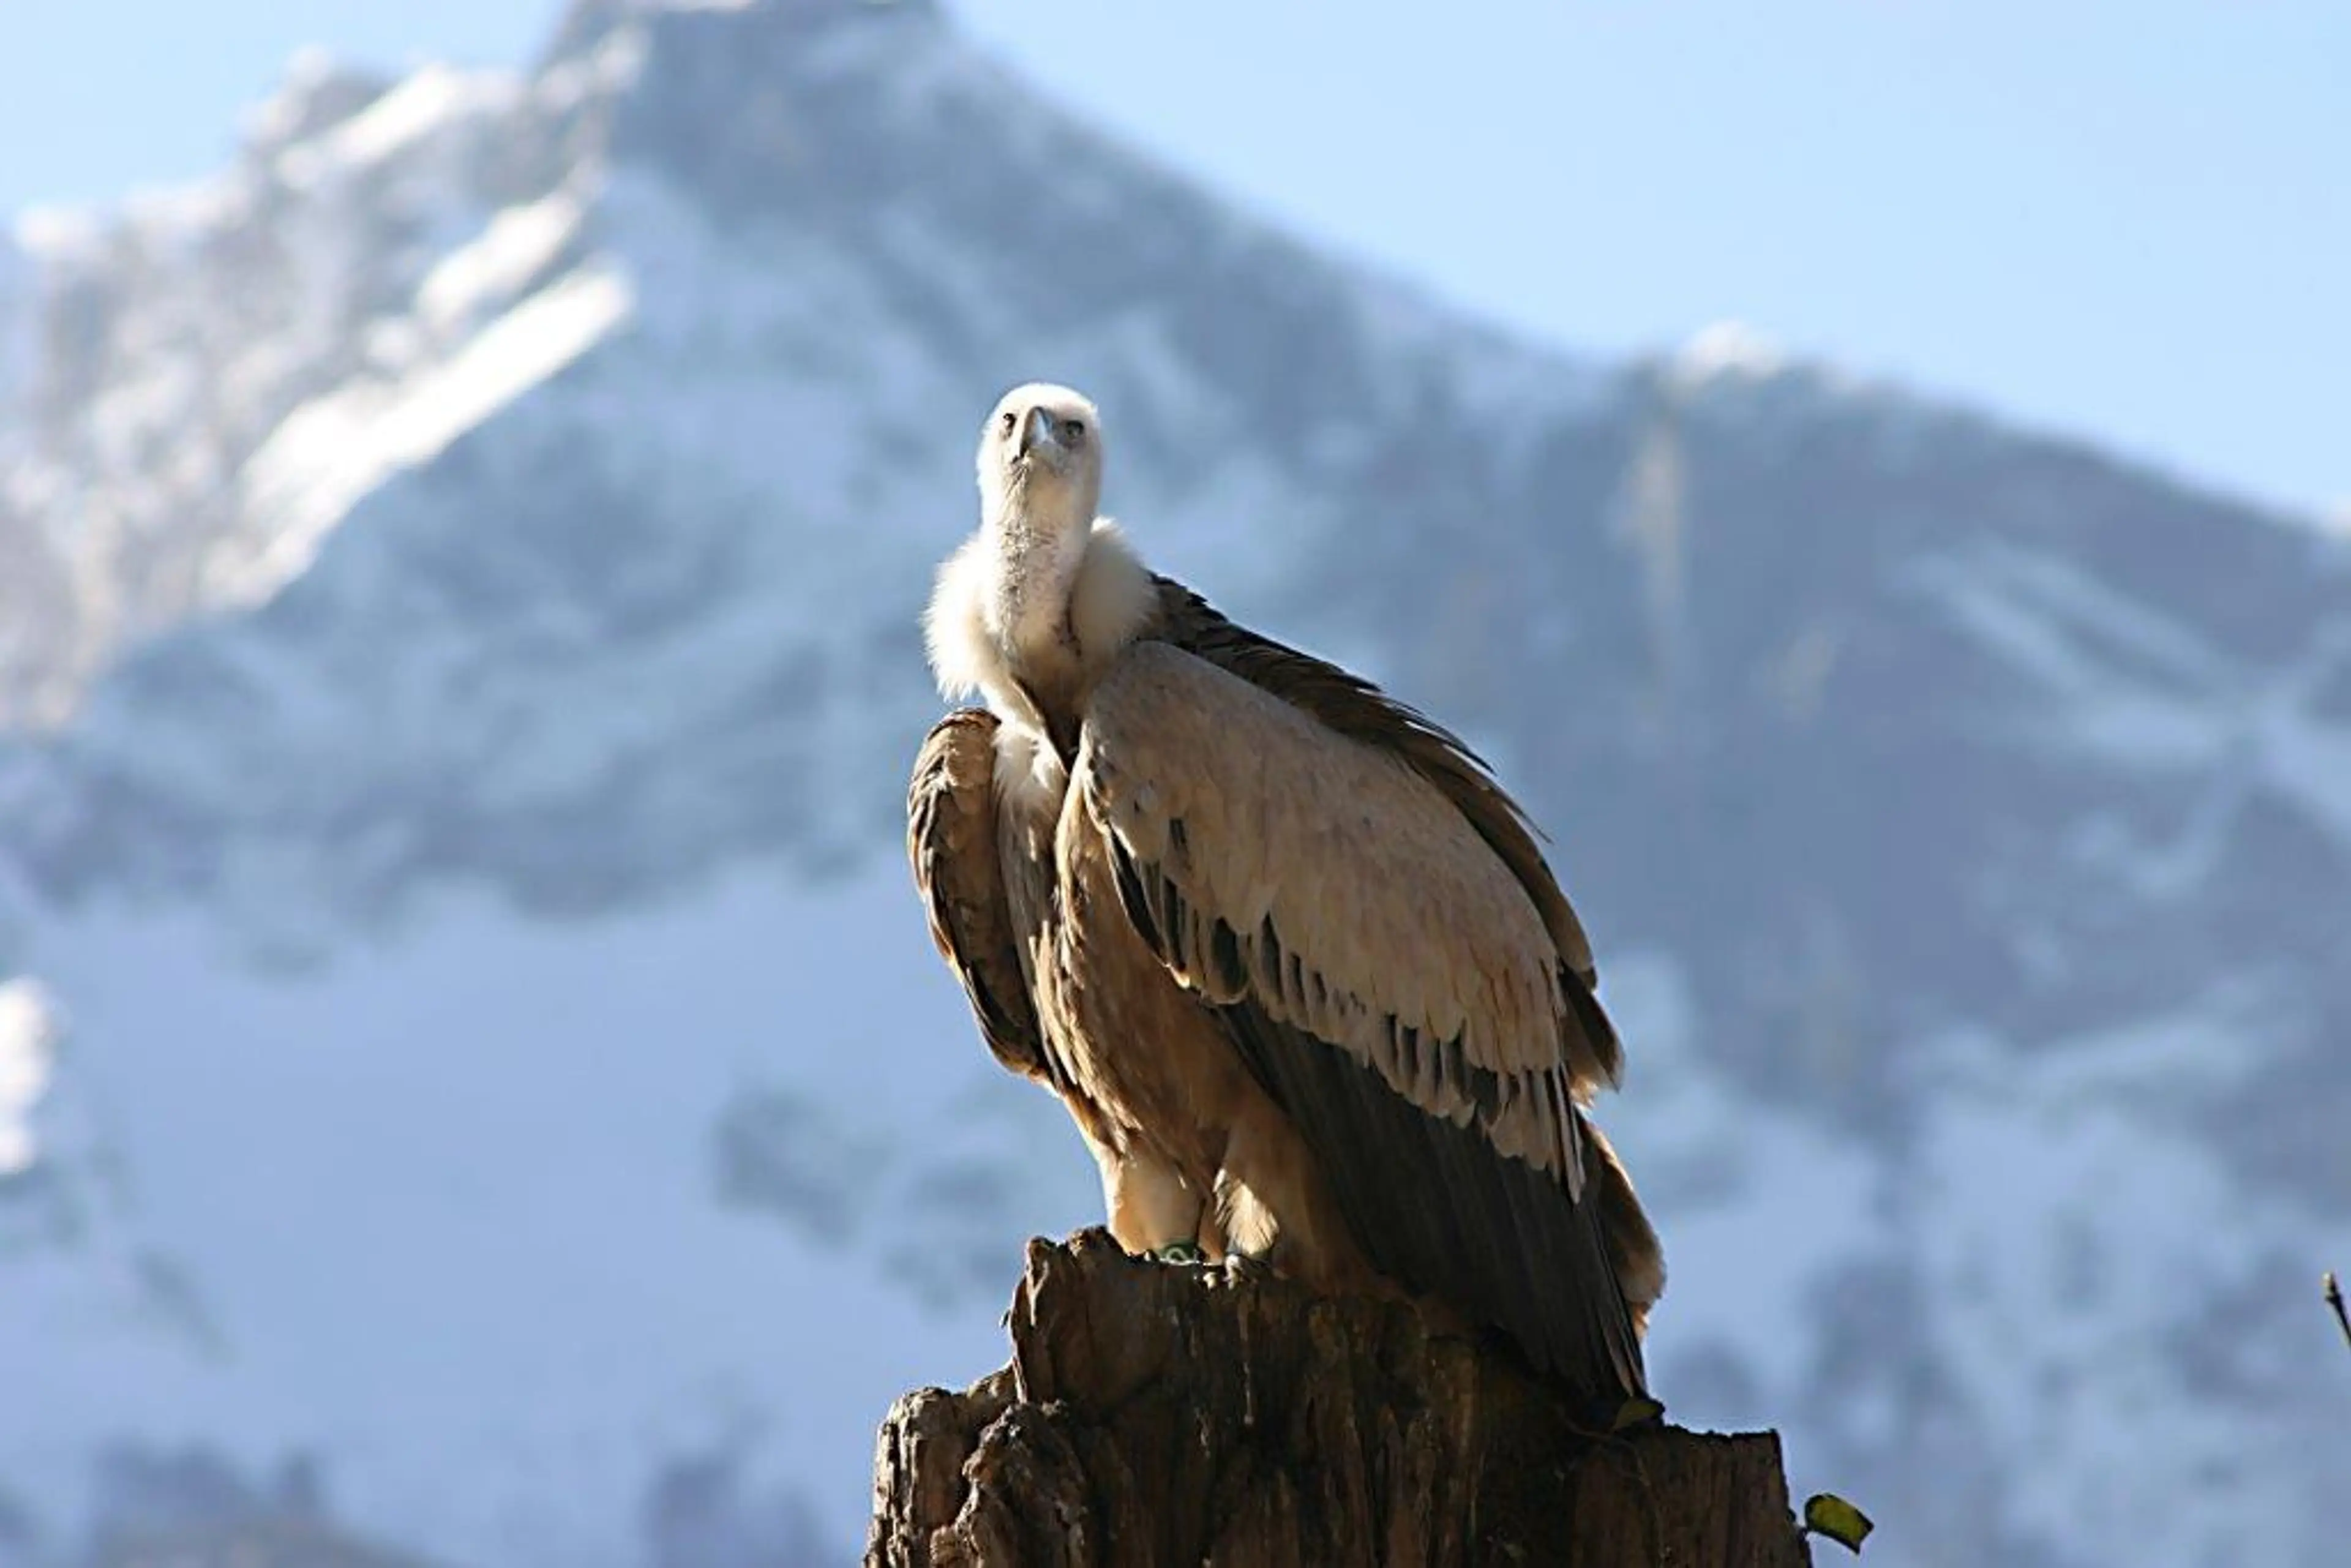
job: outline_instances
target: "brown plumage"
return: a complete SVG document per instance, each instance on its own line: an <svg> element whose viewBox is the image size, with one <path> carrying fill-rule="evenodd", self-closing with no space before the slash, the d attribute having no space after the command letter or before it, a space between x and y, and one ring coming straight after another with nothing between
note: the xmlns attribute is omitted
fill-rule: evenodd
<svg viewBox="0 0 2351 1568"><path fill-rule="evenodd" d="M1025 1077L1051 1081L1023 967L1011 940L1010 915L998 853L997 813L992 790L998 719L984 709L962 709L949 715L928 735L918 757L909 793L907 848L935 944L956 970L990 1051L1004 1067Z"/></svg>
<svg viewBox="0 0 2351 1568"><path fill-rule="evenodd" d="M952 713L925 744L910 799L909 848L937 940L998 1058L1062 1096L1101 1166L1113 1234L1138 1252L1195 1240L1212 1255L1246 1254L1327 1289L1397 1290L1508 1333L1536 1364L1604 1401L1644 1390L1638 1331L1663 1282L1656 1241L1620 1165L1578 1107L1621 1072L1619 1042L1594 997L1589 944L1516 805L1458 739L1354 675L1232 624L1183 586L1144 572L1111 526L1093 522L1102 443L1091 404L1059 388L1012 392L991 417L980 454L983 528L944 570L927 629L944 686L985 694L989 707Z"/></svg>

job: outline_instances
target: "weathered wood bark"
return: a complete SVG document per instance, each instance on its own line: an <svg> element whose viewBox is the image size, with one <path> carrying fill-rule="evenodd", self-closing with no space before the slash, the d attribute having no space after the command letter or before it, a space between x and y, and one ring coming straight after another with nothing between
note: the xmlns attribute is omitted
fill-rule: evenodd
<svg viewBox="0 0 2351 1568"><path fill-rule="evenodd" d="M1793 1568L1808 1560L1789 1509L1776 1435L1708 1436L1662 1427L1615 1438L1579 1430L1556 1397L1499 1351L1434 1333L1403 1303L1318 1298L1278 1279L1235 1283L1217 1272L1132 1260L1102 1231L1086 1231L1064 1245L1033 1241L1009 1316L1012 1363L961 1395L930 1388L900 1398L879 1433L868 1568L1295 1567L1301 1564L1674 1564L1680 1568Z"/></svg>

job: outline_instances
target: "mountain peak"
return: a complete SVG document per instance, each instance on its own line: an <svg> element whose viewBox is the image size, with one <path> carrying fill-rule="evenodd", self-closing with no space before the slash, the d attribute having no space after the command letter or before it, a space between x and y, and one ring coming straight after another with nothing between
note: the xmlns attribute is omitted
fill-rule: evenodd
<svg viewBox="0 0 2351 1568"><path fill-rule="evenodd" d="M318 134L357 115L393 85L392 77L338 59L326 49L312 47L295 53L277 90L247 110L241 120L248 144L265 150L281 147Z"/></svg>
<svg viewBox="0 0 2351 1568"><path fill-rule="evenodd" d="M632 25L726 16L779 29L804 33L887 17L941 17L936 0L575 0L558 26L548 54L551 61L586 54L618 29Z"/></svg>
<svg viewBox="0 0 2351 1568"><path fill-rule="evenodd" d="M1733 319L1712 323L1689 337L1674 355L1673 369L1677 378L1695 383L1727 376L1759 379L1771 376L1787 368L1790 359L1782 347L1749 324Z"/></svg>

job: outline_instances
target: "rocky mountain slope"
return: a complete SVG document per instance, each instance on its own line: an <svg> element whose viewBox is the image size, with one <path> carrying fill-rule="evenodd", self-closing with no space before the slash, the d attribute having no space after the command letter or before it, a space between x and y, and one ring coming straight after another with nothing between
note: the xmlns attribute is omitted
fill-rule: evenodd
<svg viewBox="0 0 2351 1568"><path fill-rule="evenodd" d="M935 708L913 627L932 565L968 527L975 422L1006 383L1042 374L1088 387L1113 425L1111 501L1150 555L1237 613L1366 668L1471 735L1552 831L1630 1045L1628 1092L1604 1111L1660 1218L1675 1272L1652 1356L1677 1419L1786 1429L1792 1481L1865 1501L1882 1563L2318 1561L2351 1531L2339 1434L2351 1385L2311 1281L2351 1253L2351 560L2338 539L2085 450L1710 334L1669 357L1610 366L1531 346L1308 251L1054 109L915 0L584 0L528 76L298 70L214 181L104 214L25 219L0 261L0 1561L80 1563L141 1531L316 1520L446 1565L819 1563L854 1552L873 1427L894 1393L993 1366L1021 1237L1084 1222L1099 1200L1060 1113L992 1069L929 950L894 847L904 765Z"/></svg>

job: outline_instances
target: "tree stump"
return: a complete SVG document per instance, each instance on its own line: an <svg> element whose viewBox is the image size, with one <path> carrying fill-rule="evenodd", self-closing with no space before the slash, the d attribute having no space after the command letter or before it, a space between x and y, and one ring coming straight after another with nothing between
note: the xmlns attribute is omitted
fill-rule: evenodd
<svg viewBox="0 0 2351 1568"><path fill-rule="evenodd" d="M879 1432L867 1568L1296 1568L1302 1564L1673 1564L1679 1568L1796 1568L1809 1559L1790 1511L1776 1434L1701 1435L1657 1425L1617 1437L1580 1428L1559 1396L1501 1349L1436 1333L1404 1302L1318 1297L1277 1278L1233 1281L1220 1271L1132 1260L1102 1230L1088 1230L1065 1244L1032 1241L1009 1314L1011 1364L960 1394L927 1388L899 1398Z"/></svg>

